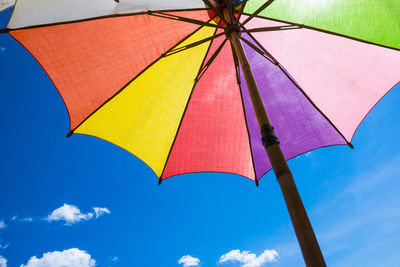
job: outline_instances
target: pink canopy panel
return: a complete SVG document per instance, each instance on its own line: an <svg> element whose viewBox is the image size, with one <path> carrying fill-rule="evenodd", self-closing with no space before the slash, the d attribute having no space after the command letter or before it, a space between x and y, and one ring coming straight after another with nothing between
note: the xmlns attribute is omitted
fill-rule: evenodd
<svg viewBox="0 0 400 267"><path fill-rule="evenodd" d="M375 104L392 88L399 82L400 66L400 53L395 49L386 48L310 29L299 28L299 29L275 31L257 32L253 34L259 43L280 62L314 104L322 111L349 142L362 120ZM269 27L289 25L262 18L254 18L245 27L252 28Z"/></svg>

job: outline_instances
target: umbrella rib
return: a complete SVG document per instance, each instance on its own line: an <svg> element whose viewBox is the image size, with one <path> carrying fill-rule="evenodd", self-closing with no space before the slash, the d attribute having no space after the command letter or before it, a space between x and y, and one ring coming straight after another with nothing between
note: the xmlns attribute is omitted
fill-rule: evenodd
<svg viewBox="0 0 400 267"><path fill-rule="evenodd" d="M70 136L75 133L73 132L78 128L88 119L101 108L115 97L120 93L130 84L135 80L148 69L164 57L161 55L136 75L109 98L92 112L83 120L75 127L71 130L69 132L66 136L66 137L70 137ZM194 34L200 30L203 26L201 26L183 38L170 48L168 49L166 53L176 47L182 43Z"/></svg>
<svg viewBox="0 0 400 267"><path fill-rule="evenodd" d="M222 49L225 44L227 40L227 38L224 39L224 40L216 50L204 66L205 67L202 67L198 76L196 77L196 81L199 81L204 74L205 74L209 67L213 62Z"/></svg>
<svg viewBox="0 0 400 267"><path fill-rule="evenodd" d="M274 64L278 64L277 60L261 45L253 35L251 32L247 32L248 35L254 42L265 54L266 55L273 61L274 61ZM241 27L246 31L247 29L242 25L239 26Z"/></svg>
<svg viewBox="0 0 400 267"><path fill-rule="evenodd" d="M191 99L195 88L198 82L198 80L196 76L194 83L188 99L180 121L174 137L174 139L169 150L167 158L158 182L159 186L161 184L165 169L167 165L174 145L178 135L180 129L187 110ZM200 65L197 75L196 75L197 77L200 73L202 66L204 63L211 48L211 47L214 40L213 38L210 42L209 46L205 54L202 62ZM217 30L217 28L214 33L214 36Z"/></svg>
<svg viewBox="0 0 400 267"><path fill-rule="evenodd" d="M205 42L212 40L221 36L225 33L223 31L222 33L208 37L190 44L180 47L173 49L163 54L162 56L165 57L172 55L185 50L192 48L204 43Z"/></svg>
<svg viewBox="0 0 400 267"><path fill-rule="evenodd" d="M265 54L267 53L265 53L260 49L253 44L249 41L246 39L242 37L239 38L252 48L258 53L269 61L275 65L276 65L280 64L278 63L275 61L274 61L268 57L269 56Z"/></svg>
<svg viewBox="0 0 400 267"><path fill-rule="evenodd" d="M202 0L206 5L207 6L214 11L217 16L227 24L229 24L219 10L218 10L207 0Z"/></svg>
<svg viewBox="0 0 400 267"><path fill-rule="evenodd" d="M233 21L234 21L234 16L231 3L231 0L225 0L225 2L227 6L229 14L230 20Z"/></svg>
<svg viewBox="0 0 400 267"><path fill-rule="evenodd" d="M355 147L344 137L344 136L340 131L333 123L317 106L305 92L300 86L288 72L283 67L279 62L278 65L278 66L281 70L289 79L299 90L313 106L331 125L339 134L346 142L348 146L352 149Z"/></svg>
<svg viewBox="0 0 400 267"><path fill-rule="evenodd" d="M219 28L223 28L223 27L219 25L206 22L200 20L192 19L176 15L163 13L164 12L155 12L149 11L149 15L155 16L163 18L170 19L178 21L186 22L195 24L203 26L214 27Z"/></svg>
<svg viewBox="0 0 400 267"><path fill-rule="evenodd" d="M239 23L241 17L244 11L244 9L248 1L249 0L244 0L242 3L241 7L239 11L237 19L237 23Z"/></svg>
<svg viewBox="0 0 400 267"><path fill-rule="evenodd" d="M186 9L164 10L145 11L129 13L118 14L114 14L108 15L89 18L80 19L69 21L65 21L53 23L48 23L36 25L22 27L14 28L0 28L0 34L3 33L7 33L11 31L20 30L39 28L51 26L55 26L60 25L77 23L90 21L97 20L112 18L121 17L131 16L144 15L150 15L150 13L159 12L175 12L196 11L206 11L209 9L207 8L194 8L192 9Z"/></svg>
<svg viewBox="0 0 400 267"><path fill-rule="evenodd" d="M231 48L235 66L235 71L240 94L243 112L244 119L245 121L247 134L248 136L249 146L252 162L253 169L254 173L255 182L257 187L259 186L259 183L256 172L255 165L254 157L251 144L251 138L250 134L247 120L245 107L242 92L241 83L239 71L239 62L233 47L232 42L231 44Z"/></svg>
<svg viewBox="0 0 400 267"><path fill-rule="evenodd" d="M274 2L276 0L268 0L268 1L258 8L254 13L250 14L242 24L243 25L244 25L248 22L253 18L255 17L261 12Z"/></svg>
<svg viewBox="0 0 400 267"><path fill-rule="evenodd" d="M251 32L260 32L277 31L288 30L299 29L303 28L302 25L288 25L287 26L283 26L269 27L254 28L252 29L244 30L242 31L248 33Z"/></svg>
<svg viewBox="0 0 400 267"><path fill-rule="evenodd" d="M286 70L278 61L278 65L277 65L281 70L288 78L298 89L306 98L321 115L327 120L330 124L339 134L346 142L346 143L349 147L353 149L354 147L344 136L340 131L326 115L318 107L305 92L301 87L295 80Z"/></svg>
<svg viewBox="0 0 400 267"><path fill-rule="evenodd" d="M233 45L231 43L231 48L233 56L236 72L236 76L237 82L240 86L241 83L240 76L238 71L240 67L239 65L239 61L236 55Z"/></svg>
<svg viewBox="0 0 400 267"><path fill-rule="evenodd" d="M263 19L277 22L289 24L301 27L301 28L313 30L341 37L368 44L390 49L397 51L400 51L400 48L393 47L376 43L358 38L330 31L315 27L304 24L296 23L288 21L273 18L261 16L254 16L261 19ZM250 14L244 13L243 14L250 16Z"/></svg>

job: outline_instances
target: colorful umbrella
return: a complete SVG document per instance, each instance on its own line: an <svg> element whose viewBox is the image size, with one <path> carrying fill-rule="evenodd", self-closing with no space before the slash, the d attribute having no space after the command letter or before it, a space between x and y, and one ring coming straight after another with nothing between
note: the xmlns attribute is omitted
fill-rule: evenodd
<svg viewBox="0 0 400 267"><path fill-rule="evenodd" d="M96 0L29 0L0 0L0 11L15 6L9 24L1 32L10 34L34 56L50 77L63 99L70 117L70 135L76 133L96 136L128 150L146 163L161 180L180 174L207 171L234 173L258 182L263 175L273 168L280 183L307 266L325 266L324 261L286 162L290 158L314 149L334 145L351 145L351 140L359 124L375 104L400 80L400 8L396 1L280 0L219 1L207 0Z"/></svg>

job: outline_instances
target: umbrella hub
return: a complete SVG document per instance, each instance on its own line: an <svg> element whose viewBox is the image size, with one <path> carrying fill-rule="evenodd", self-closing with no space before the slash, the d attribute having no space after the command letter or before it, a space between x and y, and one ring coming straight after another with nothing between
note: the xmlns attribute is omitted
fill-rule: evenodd
<svg viewBox="0 0 400 267"><path fill-rule="evenodd" d="M209 17L220 26L224 26L225 34L229 38L232 32L236 32L240 35L240 28L238 24L238 13L241 8L242 0L209 0L209 4L210 4L214 7L210 9L209 8L208 13ZM220 16L224 16L225 11L229 13L229 19L224 20Z"/></svg>
<svg viewBox="0 0 400 267"><path fill-rule="evenodd" d="M225 35L228 37L230 37L231 33L234 32L238 32L236 33L240 34L240 28L237 24L233 23L234 24L227 24L225 27Z"/></svg>

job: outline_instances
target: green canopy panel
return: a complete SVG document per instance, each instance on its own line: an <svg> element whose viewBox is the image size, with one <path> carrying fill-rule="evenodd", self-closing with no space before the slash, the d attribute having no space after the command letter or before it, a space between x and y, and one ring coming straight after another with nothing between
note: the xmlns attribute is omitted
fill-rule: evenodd
<svg viewBox="0 0 400 267"><path fill-rule="evenodd" d="M359 0L327 0L323 1L317 0L275 0L271 5L260 13L259 16L266 17L293 23L300 24L339 34L393 48L400 49L400 25L397 20L400 16L400 9L399 0L371 0L367 1ZM267 1L261 0L249 0L246 5L245 13L250 14Z"/></svg>

